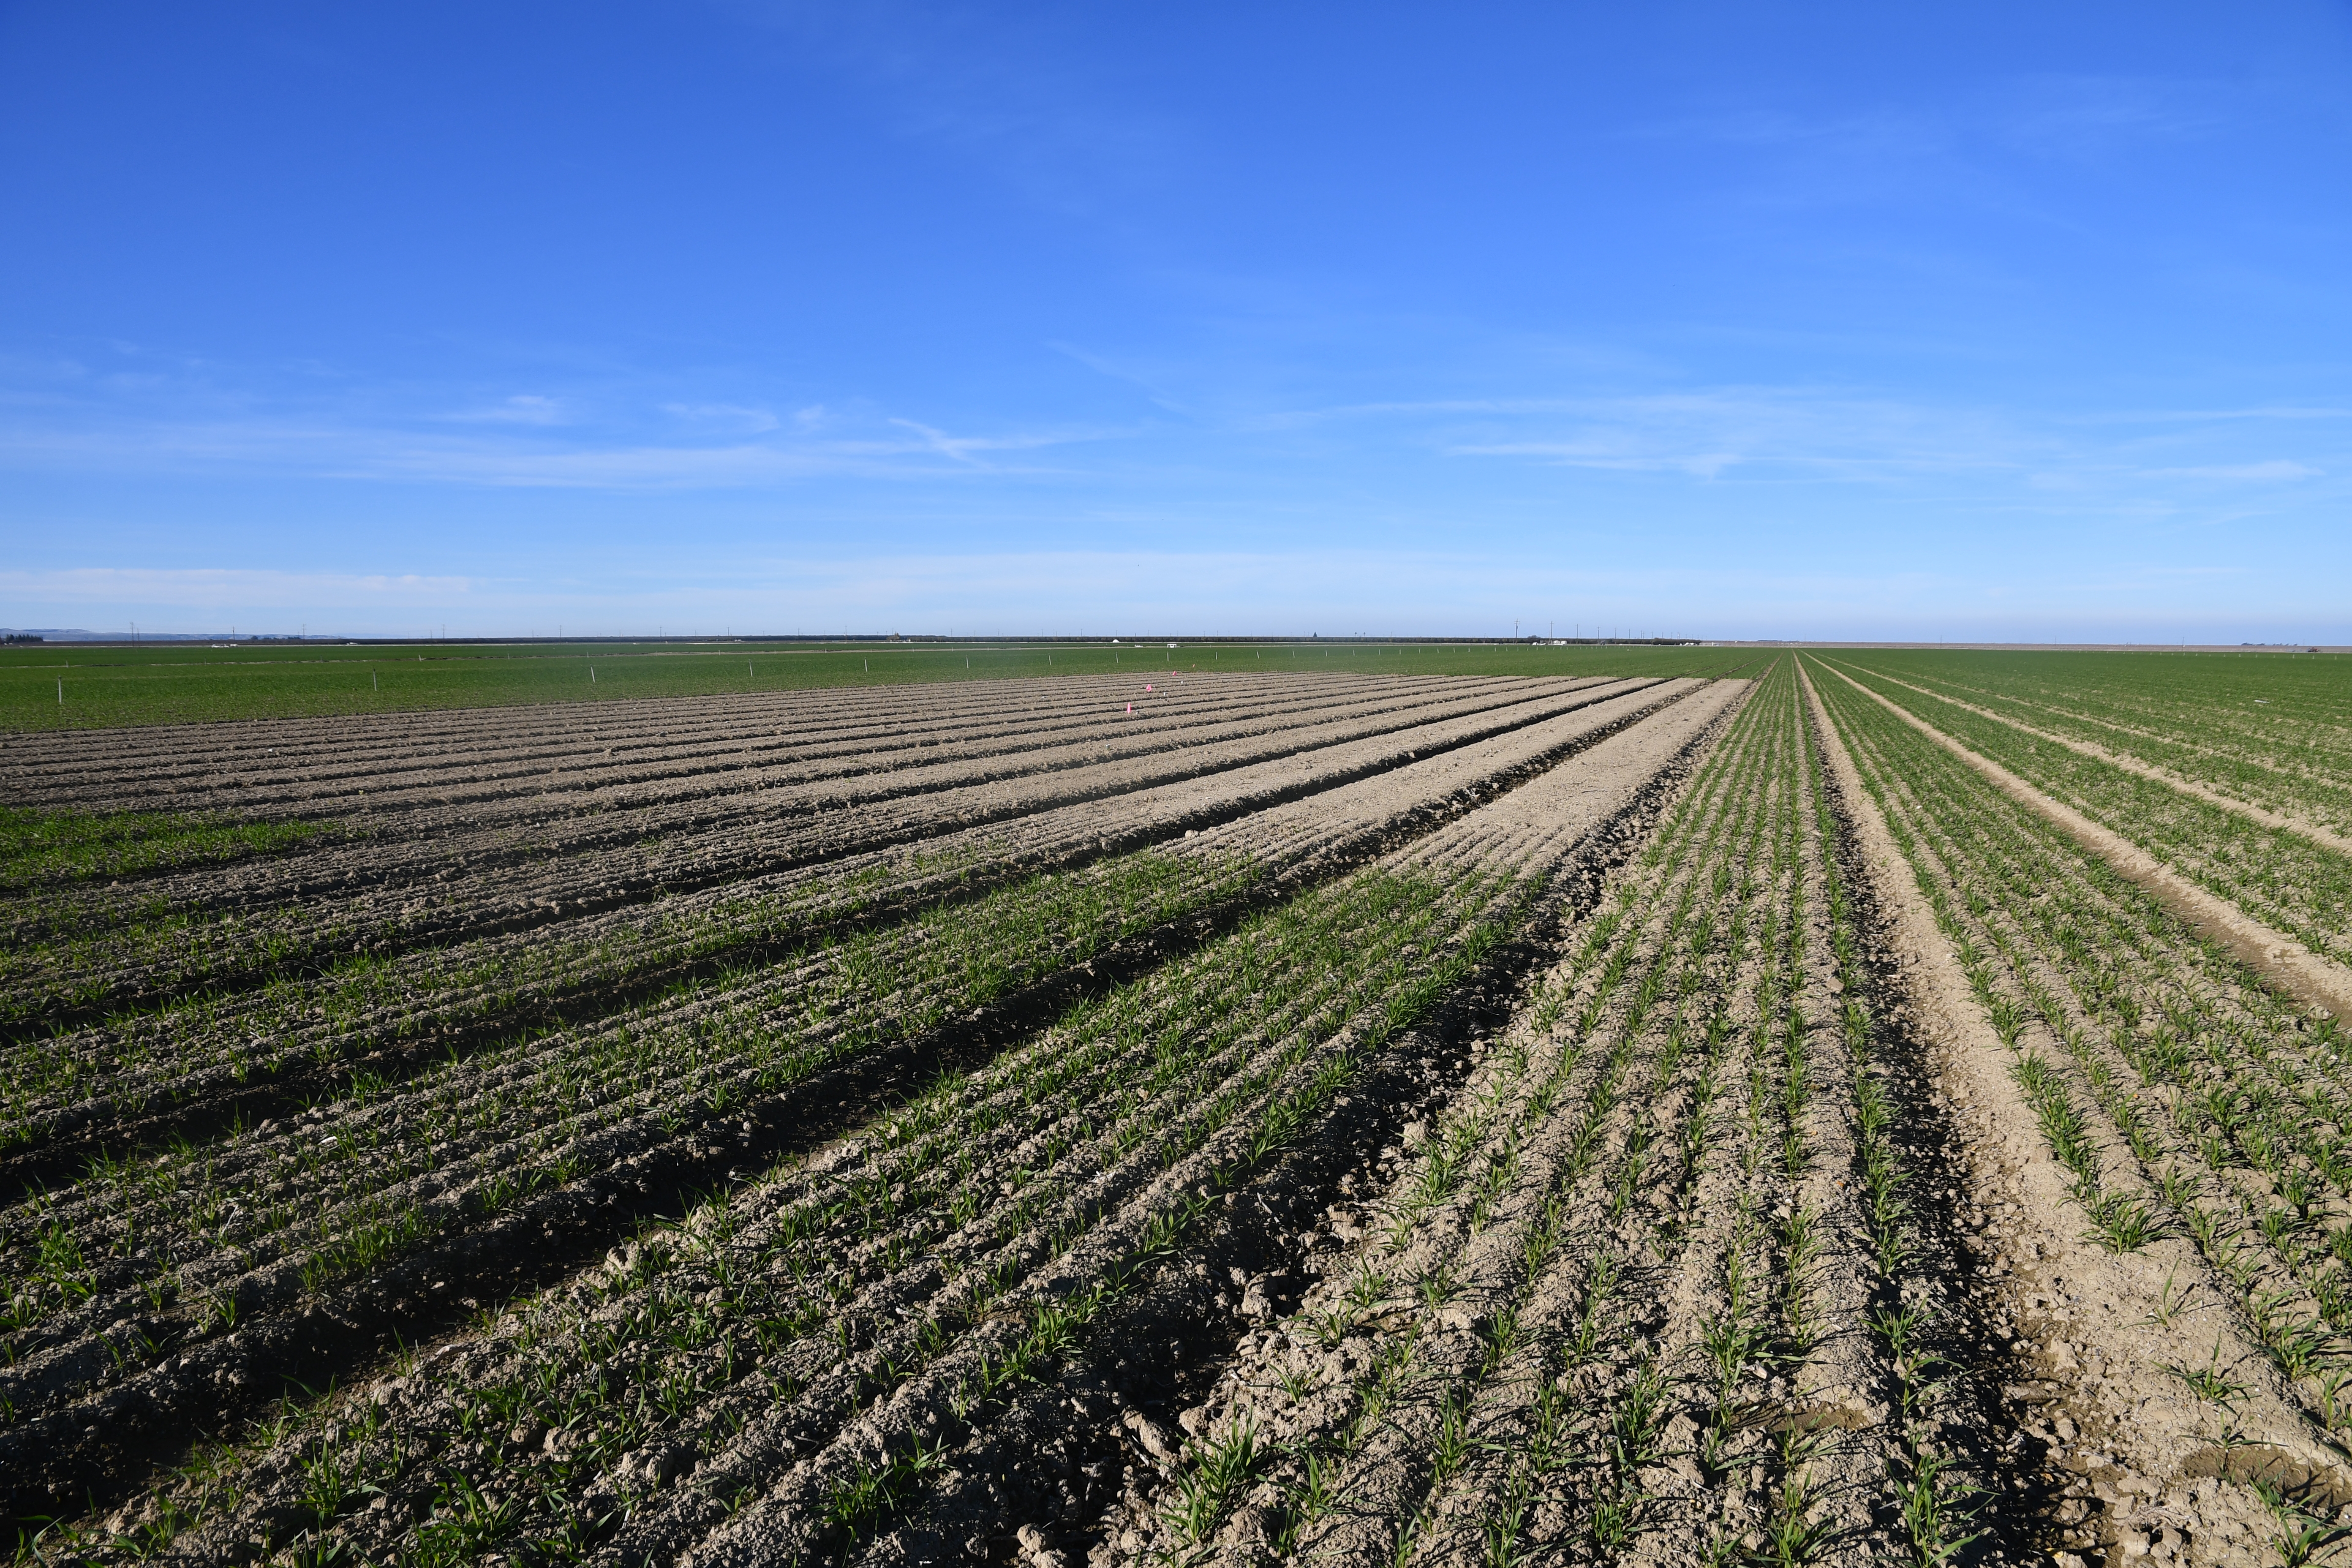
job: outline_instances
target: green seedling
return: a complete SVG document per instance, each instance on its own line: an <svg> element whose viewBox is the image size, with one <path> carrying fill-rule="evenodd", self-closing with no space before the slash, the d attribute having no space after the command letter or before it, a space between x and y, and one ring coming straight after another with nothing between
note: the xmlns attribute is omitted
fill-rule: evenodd
<svg viewBox="0 0 2352 1568"><path fill-rule="evenodd" d="M2347 1533L2326 1520L2314 1517L2301 1504L2268 1478L2259 1478L2253 1483L2255 1491L2280 1528L2279 1534L2273 1538L2272 1544L2284 1568L2300 1568L2315 1561L2322 1549Z"/></svg>
<svg viewBox="0 0 2352 1568"><path fill-rule="evenodd" d="M1259 1449L1255 1425L1244 1419L1234 1423L1221 1437L1186 1446L1188 1463L1177 1479L1176 1505L1167 1518L1196 1544L1207 1542L1231 1499L1252 1480L1266 1457Z"/></svg>
<svg viewBox="0 0 2352 1568"><path fill-rule="evenodd" d="M2165 1369L2182 1381L2200 1400L2231 1407L2247 1394L2247 1387L2228 1376L2220 1367L2221 1342L2217 1341L2209 1363L2200 1369L2175 1363Z"/></svg>
<svg viewBox="0 0 2352 1568"><path fill-rule="evenodd" d="M2090 1237L2113 1253L2135 1252L2165 1233L2159 1212L2142 1196L2109 1192L2086 1198L2085 1209L2091 1218Z"/></svg>
<svg viewBox="0 0 2352 1568"><path fill-rule="evenodd" d="M1958 1534L1976 1521L1978 1514L1967 1505L1982 1489L1953 1474L1951 1460L1927 1453L1919 1458L1911 1475L1896 1483L1903 1523L1919 1568L1940 1568L1984 1535L1984 1531Z"/></svg>

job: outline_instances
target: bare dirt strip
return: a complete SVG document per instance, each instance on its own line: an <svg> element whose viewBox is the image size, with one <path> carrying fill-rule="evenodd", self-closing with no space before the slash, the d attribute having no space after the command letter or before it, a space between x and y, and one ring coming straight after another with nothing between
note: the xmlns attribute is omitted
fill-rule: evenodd
<svg viewBox="0 0 2352 1568"><path fill-rule="evenodd" d="M2352 1044L1955 749L1845 680L1811 683L1786 655L1743 680L1559 684L1186 678L1150 742L1091 752L1087 709L1132 700L1118 682L636 705L626 713L435 716L429 752L399 726L322 721L244 800L266 816L315 786L368 830L79 889L107 930L158 935L130 886L173 886L189 910L250 876L285 931L343 920L367 889L300 880L303 860L359 869L501 835L552 847L450 879L446 941L378 921L383 952L205 969L156 941L143 972L155 997L6 1047L12 1194L0 1211L0 1477L27 1560L262 1563L2255 1563L2329 1560L2352 1502ZM238 753L210 733L44 741L43 774L79 800L154 809L177 742L231 790ZM628 881L600 826L675 820L668 881ZM142 782L105 794L104 770L136 751Z"/></svg>

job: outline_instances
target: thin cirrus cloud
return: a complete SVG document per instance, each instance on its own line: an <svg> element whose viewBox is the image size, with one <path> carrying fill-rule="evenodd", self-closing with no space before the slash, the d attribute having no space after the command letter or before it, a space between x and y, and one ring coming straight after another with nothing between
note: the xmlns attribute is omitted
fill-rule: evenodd
<svg viewBox="0 0 2352 1568"><path fill-rule="evenodd" d="M0 595L59 603L163 605L205 608L242 607L296 609L323 602L372 602L389 605L404 601L441 603L470 594L478 584L469 576L404 574L303 573L237 568L170 569L87 567L41 571L0 571Z"/></svg>
<svg viewBox="0 0 2352 1568"><path fill-rule="evenodd" d="M273 470L333 479L625 492L777 486L826 474L879 479L1040 471L1021 456L1107 438L1116 432L1076 428L968 434L919 420L865 413L844 416L805 407L785 419L748 405L667 405L666 421L636 419L619 430L582 428L559 415L562 399L534 398L518 417L373 419L331 411L213 417L194 410L126 413L54 405L44 419L0 426L0 461L25 468L184 476ZM457 422L470 427L462 437L448 428Z"/></svg>
<svg viewBox="0 0 2352 1568"><path fill-rule="evenodd" d="M2008 83L1986 106L1986 123L1996 135L2021 151L2080 162L2095 162L2137 143L2179 142L2208 135L2226 123L2237 89L2210 81L2141 77L2033 76Z"/></svg>
<svg viewBox="0 0 2352 1568"><path fill-rule="evenodd" d="M761 407L730 404L700 404L666 403L661 409L681 423L698 429L748 436L763 435L780 428L782 421L772 411Z"/></svg>
<svg viewBox="0 0 2352 1568"><path fill-rule="evenodd" d="M1734 386L1673 393L1576 399L1481 400L1358 405L1286 416L1281 425L1353 419L1424 422L1438 451L1455 458L1519 458L1545 465L1641 473L1674 473L1711 479L1738 467L1798 468L1828 479L1882 479L1906 474L2010 471L2055 455L2055 444L2005 417L1967 407L1938 407L1820 388Z"/></svg>
<svg viewBox="0 0 2352 1568"><path fill-rule="evenodd" d="M856 401L782 409L739 397L660 397L649 389L549 387L434 413L430 395L325 401L257 377L242 387L222 371L202 389L183 383L113 395L29 384L20 418L0 425L0 458L23 467L181 476L276 470L343 481L609 493L780 490L826 479L886 481L948 479L965 487L1040 480L1129 483L1153 465L1240 471L1255 442L1313 433L1323 462L1344 462L1350 451L1420 452L1439 462L1507 464L1696 484L1798 480L1885 486L1958 475L2046 495L2165 484L2276 491L2337 468L2329 441L2282 454L2275 433L2252 452L2230 431L2302 423L2314 437L2346 412L2326 404L2063 415L1891 396L1837 384L1733 384L1578 395L1427 398L1250 409L1247 399L1175 421L973 430ZM1063 342L1053 349L1172 408L1157 374ZM2151 462L2147 438L2160 433L2164 461ZM1599 371L1580 376L1587 385L1622 377Z"/></svg>
<svg viewBox="0 0 2352 1568"><path fill-rule="evenodd" d="M2147 477L2159 479L2187 479L2220 481L2288 482L2322 476L2326 470L2297 461L2280 459L2248 463L2148 468L2143 471Z"/></svg>
<svg viewBox="0 0 2352 1568"><path fill-rule="evenodd" d="M452 422L513 425L542 427L561 426L572 422L572 417L562 399L535 395L511 395L494 405L458 411L443 416Z"/></svg>

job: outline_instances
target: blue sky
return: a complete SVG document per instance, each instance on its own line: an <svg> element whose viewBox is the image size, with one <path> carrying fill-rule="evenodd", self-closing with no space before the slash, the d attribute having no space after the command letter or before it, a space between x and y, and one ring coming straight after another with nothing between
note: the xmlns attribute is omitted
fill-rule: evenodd
<svg viewBox="0 0 2352 1568"><path fill-rule="evenodd" d="M0 7L0 624L413 633L842 630L1503 634L1519 628L1735 637L2352 640L2352 9L2332 5L1616 6L670 5L121 5L79 2Z"/></svg>

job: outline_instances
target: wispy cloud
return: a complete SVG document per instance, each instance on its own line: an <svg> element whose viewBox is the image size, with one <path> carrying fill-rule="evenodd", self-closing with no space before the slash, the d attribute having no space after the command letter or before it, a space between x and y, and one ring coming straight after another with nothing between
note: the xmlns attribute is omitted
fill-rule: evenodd
<svg viewBox="0 0 2352 1568"><path fill-rule="evenodd" d="M326 603L369 600L391 605L402 601L441 602L470 594L479 585L478 579L454 575L274 571L236 568L146 569L142 568L82 567L39 571L0 571L0 595L19 603L173 605L200 607L244 606L299 609Z"/></svg>
<svg viewBox="0 0 2352 1568"><path fill-rule="evenodd" d="M948 151L1043 209L1100 217L1138 186L1163 181L1189 158L1192 136L1184 122L1105 77L1102 60L1071 35L1089 26L1086 13L1049 16L1000 8L960 8L901 0L838 7L738 0L738 13L793 37L804 58L821 58L840 79L867 95L899 136Z"/></svg>
<svg viewBox="0 0 2352 1568"><path fill-rule="evenodd" d="M1149 375L1128 365L1060 340L1049 340L1045 346L1103 376L1133 386L1157 405L1170 412L1183 415L1190 412L1182 404Z"/></svg>
<svg viewBox="0 0 2352 1568"><path fill-rule="evenodd" d="M572 422L562 399L536 395L516 395L492 405L461 410L444 416L454 422L549 427Z"/></svg>
<svg viewBox="0 0 2352 1568"><path fill-rule="evenodd" d="M671 402L661 405L663 411L690 426L738 435L762 435L779 428L782 421L772 412L765 408L722 403L691 404ZM813 420L817 411L803 410Z"/></svg>
<svg viewBox="0 0 2352 1568"><path fill-rule="evenodd" d="M2208 134L2226 121L2228 98L2240 89L2200 81L2144 77L2043 75L2015 79L1993 90L1987 104L1971 117L2012 146L2032 153L2080 162L2099 161L2138 144L2175 142Z"/></svg>
<svg viewBox="0 0 2352 1568"><path fill-rule="evenodd" d="M785 414L741 400L663 397L609 384L594 391L595 418L583 412L590 397L557 393L520 394L450 410L432 395L383 387L336 396L281 384L269 395L263 373L248 372L247 385L224 393L217 371L202 383L159 373L126 392L119 380L17 362L0 367L0 467L170 475L261 470L325 479L565 489L661 490L779 486L822 474L887 479L1035 473L1040 466L1015 457L1115 437L1122 432L1089 427L964 429L862 405L804 405Z"/></svg>
<svg viewBox="0 0 2352 1568"><path fill-rule="evenodd" d="M2145 472L2148 477L2161 479L2189 479L2221 481L2284 482L2318 477L2326 470L2300 462L2281 459L2246 463L2148 468Z"/></svg>
<svg viewBox="0 0 2352 1568"><path fill-rule="evenodd" d="M1632 473L1673 473L1712 480L1737 468L1797 469L1832 479L1866 480L1931 472L2012 471L2049 453L2049 443L2000 416L1963 406L1928 406L1834 387L1734 386L1580 398L1466 401L1362 405L1315 412L1311 419L1430 420L1437 450L1453 457L1520 458L1557 466Z"/></svg>

